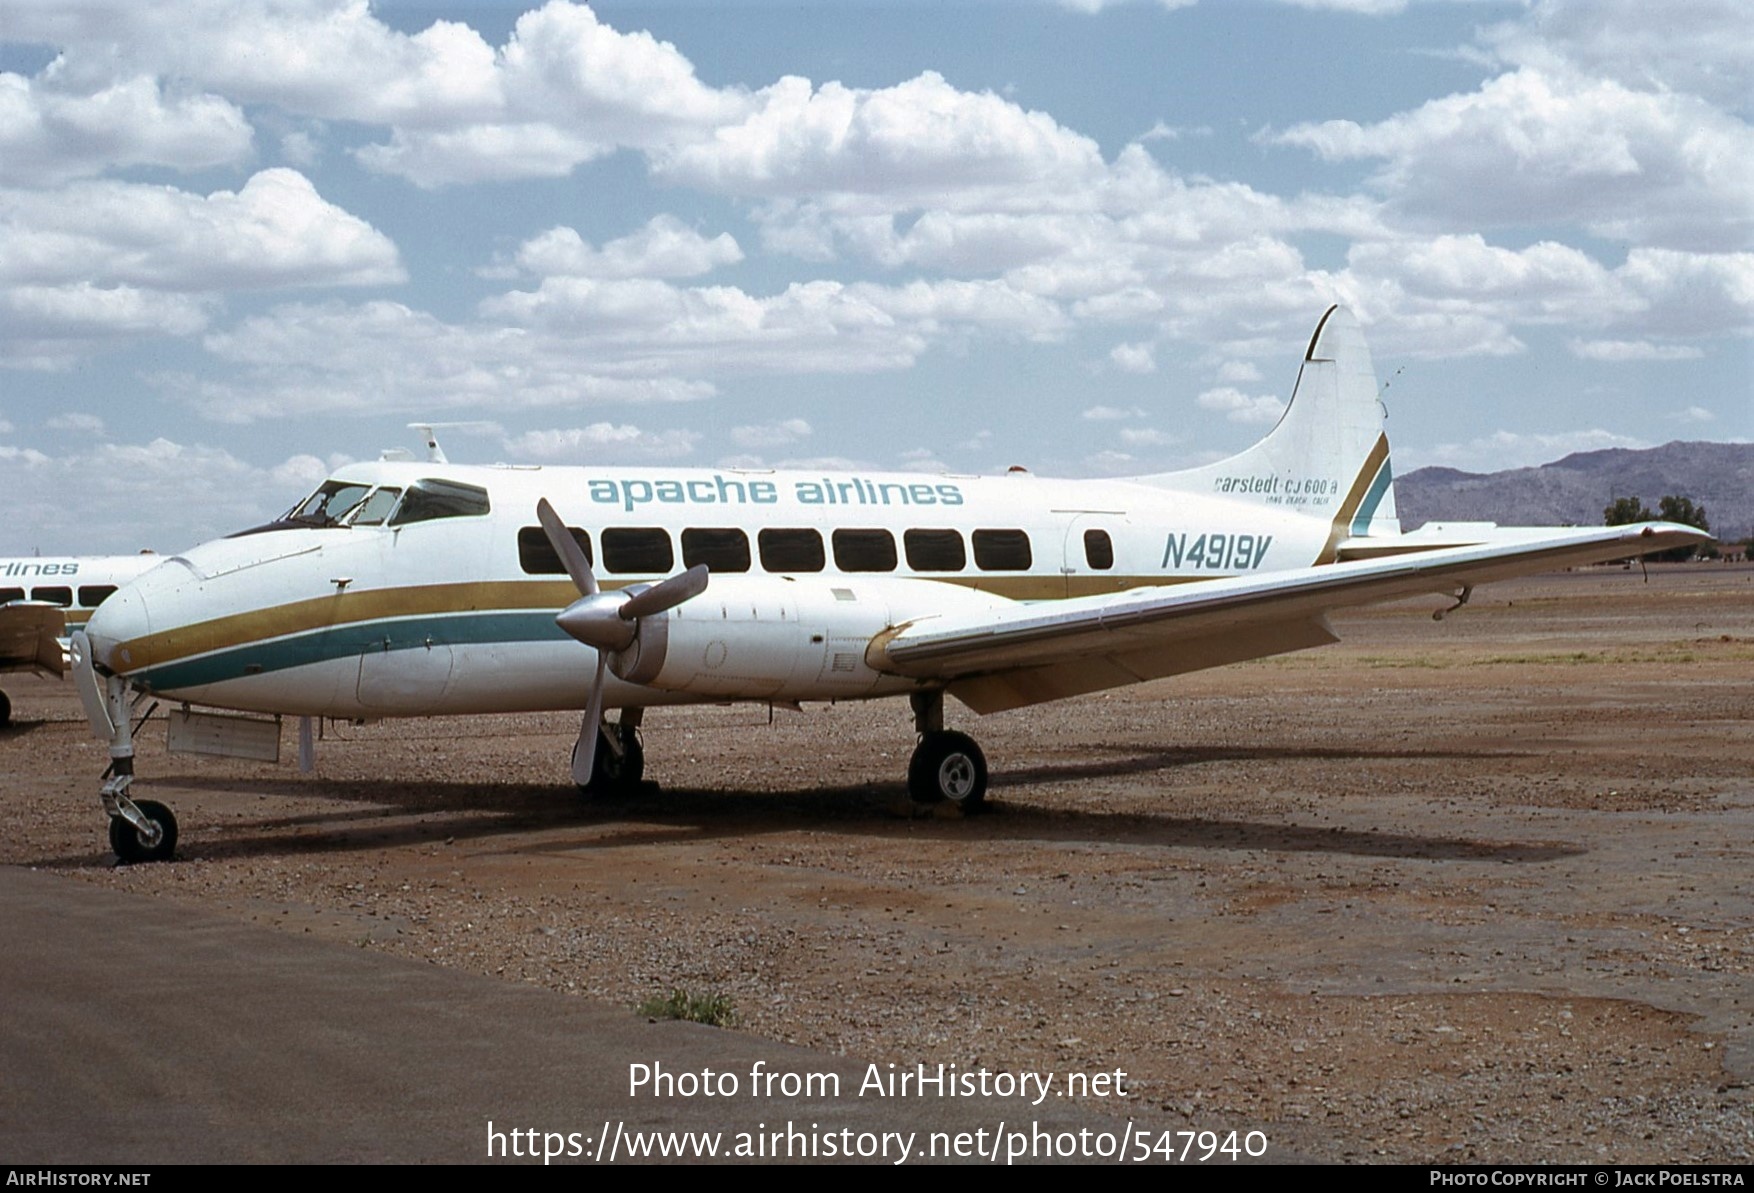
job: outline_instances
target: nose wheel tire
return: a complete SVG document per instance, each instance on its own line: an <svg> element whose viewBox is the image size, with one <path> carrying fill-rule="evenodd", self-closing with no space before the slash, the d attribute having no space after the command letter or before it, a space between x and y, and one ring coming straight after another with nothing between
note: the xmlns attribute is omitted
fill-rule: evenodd
<svg viewBox="0 0 1754 1193"><path fill-rule="evenodd" d="M120 815L112 816L109 823L109 836L112 849L121 862L130 864L135 863L168 860L173 854L177 841L177 823L169 808L154 800L135 800L134 804L144 816L159 828L158 841L150 843L136 827Z"/></svg>
<svg viewBox="0 0 1754 1193"><path fill-rule="evenodd" d="M983 753L973 739L962 733L941 730L924 733L910 761L908 779L909 793L916 802L925 803L949 802L965 810L975 810L985 801L988 784L987 765Z"/></svg>

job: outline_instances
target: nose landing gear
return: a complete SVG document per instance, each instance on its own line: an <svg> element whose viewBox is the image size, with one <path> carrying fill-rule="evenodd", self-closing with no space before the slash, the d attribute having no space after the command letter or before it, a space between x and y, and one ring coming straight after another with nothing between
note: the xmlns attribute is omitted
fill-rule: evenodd
<svg viewBox="0 0 1754 1193"><path fill-rule="evenodd" d="M136 725L133 714L136 706L148 698L144 692L130 703L126 680L112 674L100 679L93 663L90 641L82 630L73 633L69 648L71 670L95 737L108 745L111 762L103 777L100 798L109 822L109 841L120 862L127 863L169 860L175 851L178 833L175 817L164 804L151 800L132 800L128 793L134 778L133 736L157 706L149 707Z"/></svg>

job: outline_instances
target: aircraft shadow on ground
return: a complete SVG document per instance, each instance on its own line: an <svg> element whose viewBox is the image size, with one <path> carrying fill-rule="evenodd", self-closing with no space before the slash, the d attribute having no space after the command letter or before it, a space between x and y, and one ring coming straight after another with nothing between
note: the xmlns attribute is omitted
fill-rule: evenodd
<svg viewBox="0 0 1754 1193"><path fill-rule="evenodd" d="M1480 759L1472 753L1273 747L1183 747L1155 750L1116 748L1111 758L1013 769L995 777L992 803L981 815L942 817L917 813L902 782L863 782L777 792L689 787L647 789L633 796L581 796L565 784L252 779L166 776L161 796L174 800L174 789L336 801L355 806L320 812L187 824L178 857L213 860L263 855L349 851L467 842L479 845L522 834L543 833L548 840L507 843L506 852L559 854L689 840L728 839L803 830L869 838L1030 841L1052 846L1107 843L1215 850L1304 852L1391 858L1542 862L1586 852L1580 846L1551 842L1509 842L1144 812L1045 808L1026 802L1028 786L1148 774L1213 761ZM87 856L37 861L41 865L90 865ZM135 794L150 797L151 781L143 781Z"/></svg>

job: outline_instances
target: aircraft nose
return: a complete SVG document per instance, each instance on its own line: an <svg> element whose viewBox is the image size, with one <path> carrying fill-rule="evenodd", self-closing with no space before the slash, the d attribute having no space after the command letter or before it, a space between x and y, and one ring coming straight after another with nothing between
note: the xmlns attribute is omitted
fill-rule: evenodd
<svg viewBox="0 0 1754 1193"><path fill-rule="evenodd" d="M93 613L85 628L92 650L92 659L116 674L125 674L133 668L130 644L150 633L150 619L144 586L137 582L123 587L106 599Z"/></svg>

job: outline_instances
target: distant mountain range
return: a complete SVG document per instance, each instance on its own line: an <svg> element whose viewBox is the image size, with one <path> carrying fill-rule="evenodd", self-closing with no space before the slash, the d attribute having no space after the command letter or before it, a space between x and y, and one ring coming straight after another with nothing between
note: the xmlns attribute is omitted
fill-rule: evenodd
<svg viewBox="0 0 1754 1193"><path fill-rule="evenodd" d="M1600 525L1604 508L1621 496L1638 497L1654 511L1662 495L1683 495L1704 506L1712 532L1725 542L1745 541L1754 531L1754 443L1676 442L1645 450L1615 449L1576 453L1544 465L1479 475L1443 467L1426 467L1395 478L1397 508L1404 528L1411 529L1432 520L1491 521L1504 525Z"/></svg>

